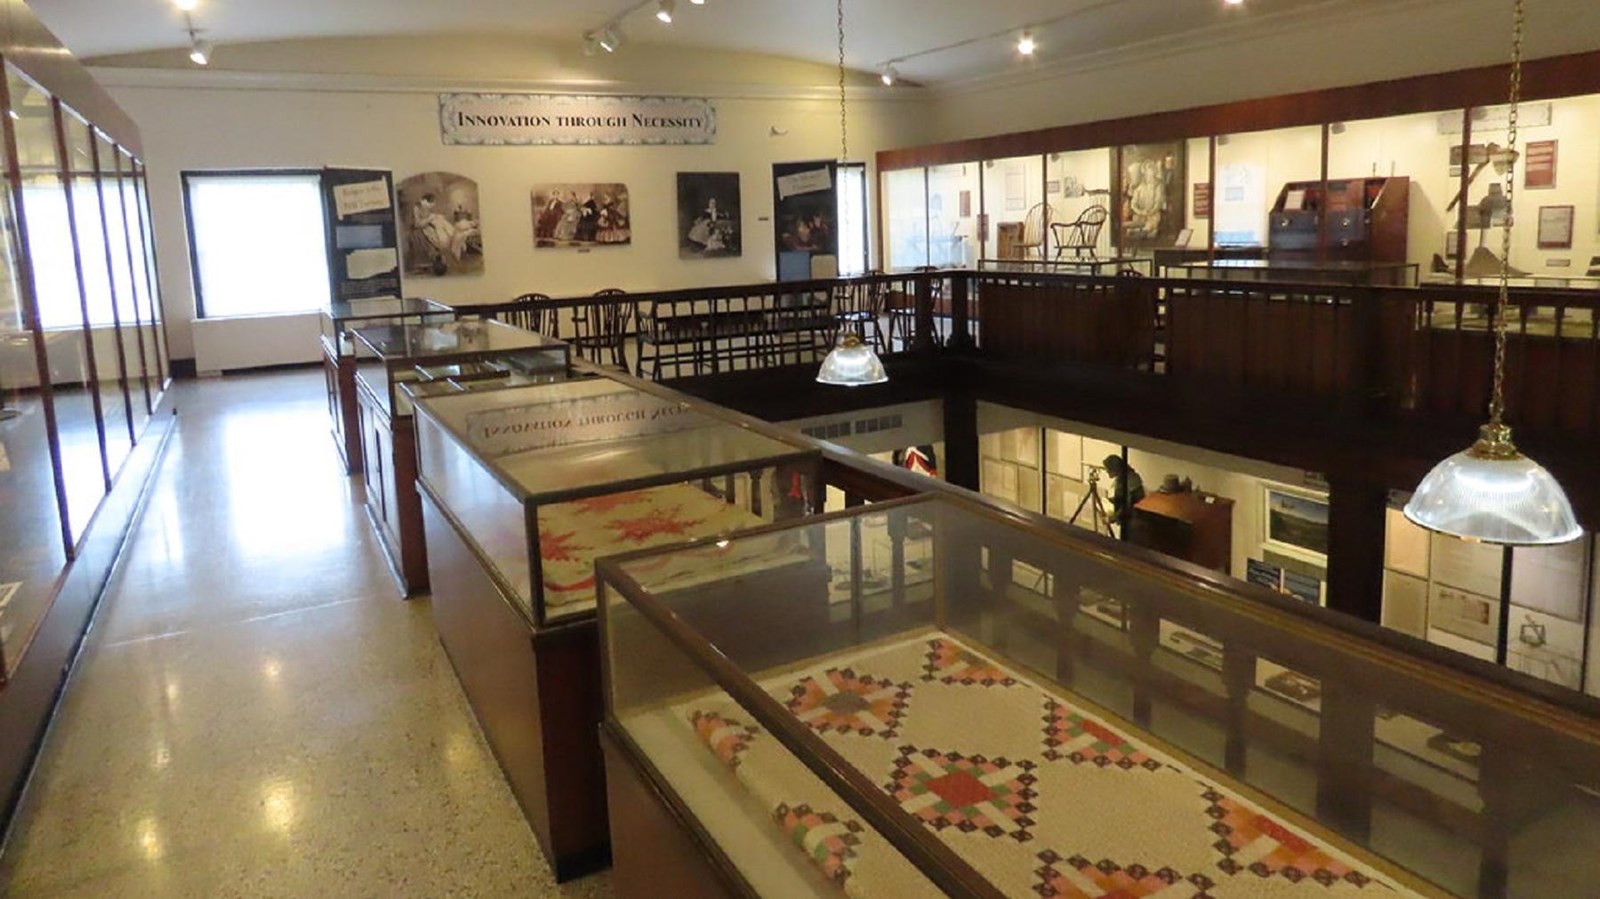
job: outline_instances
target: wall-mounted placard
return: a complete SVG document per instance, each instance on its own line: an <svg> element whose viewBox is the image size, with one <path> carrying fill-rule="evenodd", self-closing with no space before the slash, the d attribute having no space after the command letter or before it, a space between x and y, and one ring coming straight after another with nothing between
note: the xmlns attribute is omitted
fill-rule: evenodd
<svg viewBox="0 0 1600 899"><path fill-rule="evenodd" d="M1562 206L1543 206L1538 209L1538 249L1572 249L1575 217L1575 207L1570 205Z"/></svg>
<svg viewBox="0 0 1600 899"><path fill-rule="evenodd" d="M1193 214L1196 219L1209 219L1212 214L1212 185L1208 183L1195 183L1193 187Z"/></svg>
<svg viewBox="0 0 1600 899"><path fill-rule="evenodd" d="M450 145L500 146L505 145L675 145L715 143L717 127L716 108L709 100L691 98L520 94L449 93L440 95L440 120L443 143Z"/></svg>
<svg viewBox="0 0 1600 899"><path fill-rule="evenodd" d="M1552 189L1556 187L1556 182L1558 151L1558 142L1554 140L1528 142L1523 162L1524 186L1528 189Z"/></svg>

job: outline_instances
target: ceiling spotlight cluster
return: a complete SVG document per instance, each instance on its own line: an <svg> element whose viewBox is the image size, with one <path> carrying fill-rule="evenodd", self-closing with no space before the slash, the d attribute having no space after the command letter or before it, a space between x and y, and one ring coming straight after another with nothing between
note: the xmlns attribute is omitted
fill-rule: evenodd
<svg viewBox="0 0 1600 899"><path fill-rule="evenodd" d="M194 65L203 67L209 65L214 49L212 43L200 36L205 30L196 26L192 15L199 5L199 0L172 0L173 5L184 15L184 30L190 41L189 58Z"/></svg>
<svg viewBox="0 0 1600 899"><path fill-rule="evenodd" d="M601 26L584 32L582 38L585 55L594 55L599 52L616 53L625 40L622 29L622 21L634 13L649 7L654 7L654 17L663 24L672 25L677 13L677 0L641 0ZM692 6L704 6L708 0L688 0Z"/></svg>

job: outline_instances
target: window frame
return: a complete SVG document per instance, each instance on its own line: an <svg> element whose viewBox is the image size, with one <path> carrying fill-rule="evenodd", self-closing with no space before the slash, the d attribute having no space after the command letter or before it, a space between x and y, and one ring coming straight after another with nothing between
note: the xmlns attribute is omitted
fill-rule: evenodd
<svg viewBox="0 0 1600 899"><path fill-rule="evenodd" d="M219 320L241 317L232 315L208 316L205 309L204 292L200 272L199 259L192 205L192 180L197 179L256 178L277 176L322 178L323 170L319 168L287 167L275 168L202 170L184 170L180 172L180 179L192 288L194 297L196 321L211 318ZM323 244L326 249L329 241L326 209L328 200L322 196L323 212L320 223ZM256 313L260 315L275 315L288 313Z"/></svg>

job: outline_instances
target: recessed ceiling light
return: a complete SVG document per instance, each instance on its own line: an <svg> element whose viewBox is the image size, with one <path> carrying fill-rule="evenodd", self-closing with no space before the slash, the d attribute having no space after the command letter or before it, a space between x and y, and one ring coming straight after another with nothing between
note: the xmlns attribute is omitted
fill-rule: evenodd
<svg viewBox="0 0 1600 899"><path fill-rule="evenodd" d="M172 0L175 7L184 12L191 12L195 10L199 4L198 0Z"/></svg>
<svg viewBox="0 0 1600 899"><path fill-rule="evenodd" d="M690 0L692 5L706 5L706 0Z"/></svg>
<svg viewBox="0 0 1600 899"><path fill-rule="evenodd" d="M673 15L675 11L676 0L658 0L658 9L656 13L656 18L667 25L673 23Z"/></svg>
<svg viewBox="0 0 1600 899"><path fill-rule="evenodd" d="M1031 56L1035 53L1037 46L1034 38L1030 32L1024 32L1017 43L1017 49L1020 54L1024 56Z"/></svg>

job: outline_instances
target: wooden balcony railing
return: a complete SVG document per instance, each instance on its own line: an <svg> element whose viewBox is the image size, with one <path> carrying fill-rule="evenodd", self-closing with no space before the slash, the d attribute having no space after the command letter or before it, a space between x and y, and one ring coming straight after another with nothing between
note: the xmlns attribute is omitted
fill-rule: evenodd
<svg viewBox="0 0 1600 899"><path fill-rule="evenodd" d="M1494 289L1470 286L1378 287L957 270L922 271L831 280L774 283L538 301L556 335L573 339L583 355L657 380L779 366L819 364L843 327L856 330L884 354L960 351L1030 364L1111 367L1234 389L1264 391L1387 417L1425 416L1467 418L1483 415L1490 385L1491 337L1487 313ZM1509 341L1508 418L1516 425L1558 434L1600 437L1600 292L1519 287L1508 310ZM534 319L526 303L458 307L458 313L517 321Z"/></svg>

